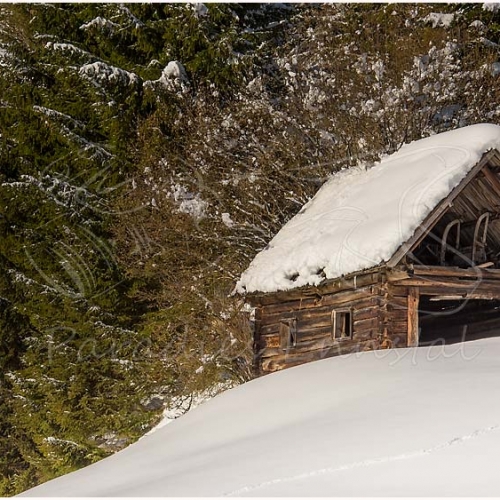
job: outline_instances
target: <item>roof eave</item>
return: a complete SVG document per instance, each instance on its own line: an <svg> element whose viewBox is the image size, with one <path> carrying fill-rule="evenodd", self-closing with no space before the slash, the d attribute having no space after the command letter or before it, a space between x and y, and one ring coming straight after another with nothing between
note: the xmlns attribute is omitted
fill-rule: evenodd
<svg viewBox="0 0 500 500"><path fill-rule="evenodd" d="M379 281L381 272L387 267L385 263L366 269L354 272L335 278L326 279L317 285L306 285L286 290L281 290L270 292L253 292L245 294L245 301L254 306L269 303L298 300L302 298L316 296L319 298L327 294L347 289L353 289L375 283Z"/></svg>

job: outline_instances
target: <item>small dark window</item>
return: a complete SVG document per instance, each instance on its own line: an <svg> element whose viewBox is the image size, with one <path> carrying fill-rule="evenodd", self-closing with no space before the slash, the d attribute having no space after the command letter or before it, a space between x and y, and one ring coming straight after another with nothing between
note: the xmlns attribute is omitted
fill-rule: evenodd
<svg viewBox="0 0 500 500"><path fill-rule="evenodd" d="M295 347L297 343L297 322L296 318L280 321L279 336L280 334L281 345L282 349L286 350L291 347Z"/></svg>
<svg viewBox="0 0 500 500"><path fill-rule="evenodd" d="M335 340L352 339L352 311L349 309L345 309L341 310L333 310L331 314L332 338Z"/></svg>

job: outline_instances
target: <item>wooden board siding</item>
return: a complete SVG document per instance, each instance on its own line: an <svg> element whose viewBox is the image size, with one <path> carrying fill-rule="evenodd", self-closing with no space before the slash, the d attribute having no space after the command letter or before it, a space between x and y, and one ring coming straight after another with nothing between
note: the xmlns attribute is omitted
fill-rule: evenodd
<svg viewBox="0 0 500 500"><path fill-rule="evenodd" d="M271 357L261 358L259 363L260 369L259 374L262 375L283 369L299 365L307 362L316 361L330 357L378 349L378 341L368 340L369 341L347 342L342 342L337 345L318 349L300 353L291 352Z"/></svg>
<svg viewBox="0 0 500 500"><path fill-rule="evenodd" d="M255 338L255 364L256 374L260 375L307 362L338 355L367 350L372 350L378 347L380 338L380 285L375 282L355 289L343 289L337 292L311 298L304 298L292 301L271 303L257 307ZM351 312L352 339L333 339L332 330L332 310ZM280 333L280 323L296 319L296 345L283 348Z"/></svg>
<svg viewBox="0 0 500 500"><path fill-rule="evenodd" d="M410 292L408 287L401 286L396 287L391 283L386 283L383 290L383 299L381 307L381 312L383 319L383 325L384 347L388 348L407 347L408 323L408 296Z"/></svg>
<svg viewBox="0 0 500 500"><path fill-rule="evenodd" d="M316 288L314 295L296 296L295 300L273 301L271 295L266 296L266 300L257 306L255 324L255 373L259 375L323 358L355 352L385 348L417 346L419 334L418 318L419 296L455 296L459 298L482 299L500 299L500 269L467 268L411 265L378 271L363 277L363 287L347 287L347 279L339 280L339 284L330 284L329 290L337 288L337 292L320 294ZM350 312L352 320L352 339L334 339L332 333L332 310ZM280 323L293 320L296 327L295 345L285 347L280 334Z"/></svg>
<svg viewBox="0 0 500 500"><path fill-rule="evenodd" d="M422 266L413 266L407 278L391 281L390 286L393 294L400 296L408 295L410 288L419 288L420 295L435 296L452 296L465 299L484 299L489 300L500 299L500 269L489 269L473 268L463 269L456 267Z"/></svg>

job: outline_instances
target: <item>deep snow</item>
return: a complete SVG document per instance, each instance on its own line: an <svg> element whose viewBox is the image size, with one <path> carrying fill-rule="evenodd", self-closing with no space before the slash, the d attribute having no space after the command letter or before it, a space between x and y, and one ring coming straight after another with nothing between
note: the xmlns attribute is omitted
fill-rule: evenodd
<svg viewBox="0 0 500 500"><path fill-rule="evenodd" d="M266 376L225 392L108 459L25 492L32 496L293 496L442 495L463 496L499 495L500 417L500 337L461 344L359 353L315 362Z"/></svg>
<svg viewBox="0 0 500 500"><path fill-rule="evenodd" d="M308 285L316 285L327 278L332 278L372 267L388 260L403 242L408 240L423 220L436 206L466 175L486 151L500 147L500 126L488 124L478 124L440 134L405 145L399 151L367 170L363 167L348 169L335 174L301 210L282 228L265 249L258 254L241 277L235 289L240 293L260 291L270 292Z"/></svg>

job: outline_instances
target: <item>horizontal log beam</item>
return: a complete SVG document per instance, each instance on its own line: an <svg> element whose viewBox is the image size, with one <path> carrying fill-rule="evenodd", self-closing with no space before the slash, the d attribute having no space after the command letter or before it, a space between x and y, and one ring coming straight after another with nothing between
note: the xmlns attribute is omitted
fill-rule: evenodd
<svg viewBox="0 0 500 500"><path fill-rule="evenodd" d="M364 320L356 321L353 324L353 331L356 332L356 330L360 331L368 329L377 329L379 324L379 319L378 315Z"/></svg>
<svg viewBox="0 0 500 500"><path fill-rule="evenodd" d="M266 293L254 293L246 295L246 301L253 306L263 306L293 301L297 301L311 299L319 299L324 296L346 290L356 290L363 287L379 283L381 276L381 271L382 267L377 267L365 272L353 273L347 276L324 281L323 283L317 286L304 286L296 289Z"/></svg>
<svg viewBox="0 0 500 500"><path fill-rule="evenodd" d="M413 272L414 276L446 277L455 277L465 279L481 279L500 280L500 269L494 269L475 267L464 269L456 267L428 266L413 265Z"/></svg>
<svg viewBox="0 0 500 500"><path fill-rule="evenodd" d="M319 299L303 299L303 300L263 306L260 307L263 315L274 314L292 310L302 310L313 309L317 307L339 303L346 301L351 301L353 302L367 298L373 297L378 291L378 287L371 286L363 287L353 290L346 290L338 292L334 294L330 294L323 296Z"/></svg>
<svg viewBox="0 0 500 500"><path fill-rule="evenodd" d="M477 280L463 280L450 278L428 279L424 277L415 277L407 280L392 283L392 287L396 288L400 286L411 287L420 287L424 289L428 287L441 287L443 290L443 294L453 289L462 292L472 291L478 289L496 291L500 292L500 281L487 279Z"/></svg>
<svg viewBox="0 0 500 500"><path fill-rule="evenodd" d="M259 362L262 372L268 373L281 369L312 361L318 360L335 356L375 349L379 346L377 340L368 340L362 342L350 341L346 341L338 344L327 349L318 349L303 353L290 353L269 357L262 357Z"/></svg>
<svg viewBox="0 0 500 500"><path fill-rule="evenodd" d="M474 291L463 291L463 300L500 300L500 291L478 290ZM428 287L420 290L420 294L426 296L439 296L443 295L443 288L439 287ZM457 296L461 291L456 291Z"/></svg>
<svg viewBox="0 0 500 500"><path fill-rule="evenodd" d="M262 325L280 321L286 319L297 318L298 321L320 316L324 314L330 315L332 310L336 308L348 307L354 309L367 307L378 304L378 294L373 296L369 290L364 289L353 292L343 292L334 296L326 296L322 302L318 302L315 306L301 309L296 309L290 308L283 310L268 309L268 307L263 307L261 317Z"/></svg>
<svg viewBox="0 0 500 500"><path fill-rule="evenodd" d="M395 302L399 300L404 300L406 302L409 291L407 286L399 282L397 287L393 282L388 286L387 293L387 297L386 299L387 303L391 302Z"/></svg>

